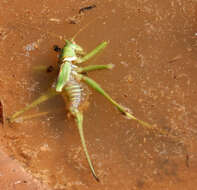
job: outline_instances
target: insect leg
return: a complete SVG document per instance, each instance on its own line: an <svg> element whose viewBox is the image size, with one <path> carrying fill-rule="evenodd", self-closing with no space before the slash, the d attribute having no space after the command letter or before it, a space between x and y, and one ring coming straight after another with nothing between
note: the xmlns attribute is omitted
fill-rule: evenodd
<svg viewBox="0 0 197 190"><path fill-rule="evenodd" d="M77 70L78 73L83 73L96 70L107 69L111 69L115 66L113 64L110 64L106 65L92 65L85 67L81 68L83 67L79 67Z"/></svg>
<svg viewBox="0 0 197 190"><path fill-rule="evenodd" d="M45 101L53 97L58 94L54 89L49 89L48 91L35 100L30 104L28 105L24 108L18 111L12 115L9 119L10 122L14 122L16 118L22 114L26 111L32 108Z"/></svg>
<svg viewBox="0 0 197 190"><path fill-rule="evenodd" d="M40 113L30 114L32 115L22 116L20 118L20 116L14 119L14 122L16 122L20 123L26 120L28 120L34 118L43 116L49 114L49 112L38 112Z"/></svg>
<svg viewBox="0 0 197 190"><path fill-rule="evenodd" d="M141 120L140 120L127 111L126 110L124 107L119 104L114 100L110 97L110 95L103 90L99 84L90 78L86 76L80 75L80 78L91 87L101 94L108 100L122 113L126 116L127 116L127 118L134 120L141 124L141 125L150 129L154 129L154 127L149 124L148 123Z"/></svg>
<svg viewBox="0 0 197 190"><path fill-rule="evenodd" d="M83 129L83 114L79 111L76 109L71 111L75 118L78 128L81 140L82 145L85 153L86 157L87 160L92 173L94 177L98 182L99 180L99 179L96 174L92 163L88 152L84 136Z"/></svg>
<svg viewBox="0 0 197 190"><path fill-rule="evenodd" d="M105 41L100 44L94 49L83 57L78 59L77 62L77 63L81 63L87 61L88 60L101 51L107 46L107 42Z"/></svg>

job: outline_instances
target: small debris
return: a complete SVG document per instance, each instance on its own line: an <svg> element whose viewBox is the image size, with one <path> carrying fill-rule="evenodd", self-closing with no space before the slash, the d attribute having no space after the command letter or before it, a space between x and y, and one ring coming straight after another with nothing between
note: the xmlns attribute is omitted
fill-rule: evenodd
<svg viewBox="0 0 197 190"><path fill-rule="evenodd" d="M27 44L24 48L24 50L28 52L32 51L36 49L38 49L38 43L36 42L32 42L34 43Z"/></svg>
<svg viewBox="0 0 197 190"><path fill-rule="evenodd" d="M60 23L60 19L54 18L50 18L49 21L53 22Z"/></svg>
<svg viewBox="0 0 197 190"><path fill-rule="evenodd" d="M74 17L69 17L67 20L68 23L71 24L76 24L80 22L80 20L79 16L72 16Z"/></svg>
<svg viewBox="0 0 197 190"><path fill-rule="evenodd" d="M70 24L76 24L80 23L81 18L85 15L83 13L88 10L90 10L96 7L96 5L94 4L86 7L84 7L79 10L79 14L77 15L71 16L73 17L69 17L65 20Z"/></svg>
<svg viewBox="0 0 197 190"><path fill-rule="evenodd" d="M182 55L178 54L180 55L178 55L176 56L167 62L171 63L178 61L176 60L182 59Z"/></svg>
<svg viewBox="0 0 197 190"><path fill-rule="evenodd" d="M86 7L84 7L79 10L79 14L81 14L81 13L86 11L89 10L90 10L96 7L96 5L94 4Z"/></svg>
<svg viewBox="0 0 197 190"><path fill-rule="evenodd" d="M76 22L74 20L70 19L69 22L69 24L76 24Z"/></svg>
<svg viewBox="0 0 197 190"><path fill-rule="evenodd" d="M51 150L48 144L44 144L40 147L40 151L46 152L47 151L51 151Z"/></svg>
<svg viewBox="0 0 197 190"><path fill-rule="evenodd" d="M21 182L23 181L19 180L14 183L15 185L23 183Z"/></svg>
<svg viewBox="0 0 197 190"><path fill-rule="evenodd" d="M0 124L1 122L3 126L5 122L4 121L4 115L3 104L1 100L0 101Z"/></svg>
<svg viewBox="0 0 197 190"><path fill-rule="evenodd" d="M186 167L189 168L190 167L189 162L190 157L188 156L190 155L186 154L185 163L186 163Z"/></svg>
<svg viewBox="0 0 197 190"><path fill-rule="evenodd" d="M121 64L126 67L128 67L128 63L125 61L120 61L120 65Z"/></svg>
<svg viewBox="0 0 197 190"><path fill-rule="evenodd" d="M9 32L7 28L4 28L0 27L0 40L5 40L7 37Z"/></svg>
<svg viewBox="0 0 197 190"><path fill-rule="evenodd" d="M131 74L129 74L125 76L124 79L125 81L129 83L133 83L133 78Z"/></svg>

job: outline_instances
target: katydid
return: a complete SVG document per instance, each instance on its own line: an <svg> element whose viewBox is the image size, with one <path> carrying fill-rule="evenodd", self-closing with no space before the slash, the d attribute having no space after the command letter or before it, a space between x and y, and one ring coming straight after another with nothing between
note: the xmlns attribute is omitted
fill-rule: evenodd
<svg viewBox="0 0 197 190"><path fill-rule="evenodd" d="M99 179L95 171L87 149L87 148L83 132L83 114L84 108L83 95L83 91L82 82L86 83L87 85L95 90L102 95L118 109L122 113L129 119L139 122L141 125L151 129L155 128L149 124L137 118L130 113L122 106L114 100L111 97L106 91L104 91L100 85L92 79L83 74L85 72L92 71L100 69L113 69L113 64L103 65L92 65L84 67L80 67L79 64L85 62L100 52L109 44L105 41L101 43L93 50L86 54L85 53L82 47L75 43L74 39L76 35L70 40L65 40L65 44L61 51L59 59L58 66L59 73L57 78L57 82L45 93L21 110L13 114L9 119L10 122L15 122L20 115L26 111L51 98L57 95L61 95L66 102L68 100L69 104L68 109L69 113L73 116L76 122L78 128L81 141L89 166L94 177L98 182Z"/></svg>

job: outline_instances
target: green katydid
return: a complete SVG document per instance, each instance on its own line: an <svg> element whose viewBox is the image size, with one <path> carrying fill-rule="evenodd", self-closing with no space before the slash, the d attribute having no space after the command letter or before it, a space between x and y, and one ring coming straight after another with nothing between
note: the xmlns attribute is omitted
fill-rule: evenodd
<svg viewBox="0 0 197 190"><path fill-rule="evenodd" d="M55 96L60 94L65 99L69 101L69 105L68 110L75 120L78 127L79 133L81 140L82 146L84 150L89 166L94 177L98 182L99 179L95 171L88 152L83 132L83 103L82 101L83 97L83 93L82 82L86 83L89 86L94 89L102 95L109 101L122 113L129 119L135 120L144 126L150 129L154 129L151 125L135 117L130 113L122 106L110 97L108 93L104 91L98 83L83 74L85 72L92 71L100 69L112 69L113 65L112 64L104 65L92 65L84 67L79 67L78 64L85 62L94 56L101 51L109 44L105 41L101 43L94 49L85 55L85 53L82 47L75 43L74 39L75 39L76 35L70 40L65 40L66 43L61 51L61 54L59 60L59 69L58 67L59 72L56 84L54 85L45 93L21 110L13 114L9 119L10 122L15 122L19 116L28 110L49 99Z"/></svg>

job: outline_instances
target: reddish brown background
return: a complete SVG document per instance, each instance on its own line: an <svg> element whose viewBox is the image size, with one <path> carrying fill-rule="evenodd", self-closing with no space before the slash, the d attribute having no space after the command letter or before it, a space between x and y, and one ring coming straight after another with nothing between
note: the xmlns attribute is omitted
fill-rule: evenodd
<svg viewBox="0 0 197 190"><path fill-rule="evenodd" d="M7 124L0 128L0 147L11 159L1 156L0 164L6 167L0 167L0 189L17 189L16 183L22 189L43 189L38 181L57 190L77 189L84 190L95 189L134 190L138 189L149 190L194 190L197 184L197 107L196 103L197 83L197 50L196 46L197 20L197 2L193 0L110 0L106 1L74 0L61 1L53 0L44 1L40 0L1 0L0 6L0 97L4 103L5 117L9 116L29 103L49 87L55 76L54 74L41 73L33 71L36 65L54 65L57 60L57 55L52 48L54 44L63 46L64 42L55 36L62 36L69 39L81 28L96 17L101 16L79 35L76 40L87 52L104 40L110 41L109 45L103 53L90 61L91 64L104 64L113 63L116 67L111 71L97 71L88 75L96 80L119 102L132 110L136 116L169 132L168 136L153 133L141 127L135 122L126 119L120 114L99 94L92 92L89 108L85 114L84 129L89 151L96 170L102 183L97 183L92 176L82 149L75 123L67 118L64 109L64 103L61 98L55 98L27 113L36 113L42 111L50 111L49 115L29 120L11 125ZM97 7L79 15L79 9L93 4ZM14 174L6 168L14 168L19 167ZM70 24L71 20L77 24ZM18 171L22 172L21 177Z"/></svg>

